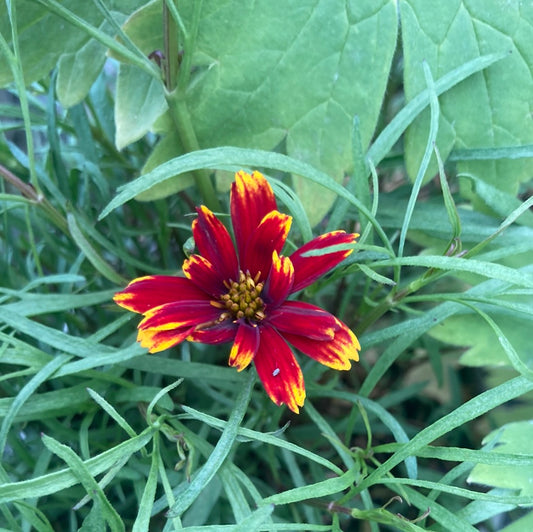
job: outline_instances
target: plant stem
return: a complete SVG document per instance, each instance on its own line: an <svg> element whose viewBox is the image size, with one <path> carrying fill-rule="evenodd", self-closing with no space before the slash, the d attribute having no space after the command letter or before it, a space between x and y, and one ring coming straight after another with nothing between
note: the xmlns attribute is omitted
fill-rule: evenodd
<svg viewBox="0 0 533 532"><path fill-rule="evenodd" d="M164 35L165 57L165 86L167 90L165 94L171 116L183 148L185 152L199 151L200 147L193 127L190 115L186 102L186 88L189 77L190 64L199 17L199 9L195 8L195 16L193 21L194 31L187 33L182 31L184 39L184 60L180 68L178 44L178 26L177 21L178 13L172 0L168 0L164 5ZM213 211L220 212L221 208L208 172L204 170L195 170L193 174L196 186L199 191L206 206Z"/></svg>
<svg viewBox="0 0 533 532"><path fill-rule="evenodd" d="M0 175L7 181L20 191L21 195L40 207L41 207L50 220L64 233L69 235L68 225L66 219L50 204L46 198L31 185L24 182L3 166L0 164Z"/></svg>
<svg viewBox="0 0 533 532"><path fill-rule="evenodd" d="M187 152L192 152L200 149L192 124L186 102L175 92L166 95L171 115L183 148ZM195 183L202 197L204 204L210 209L215 212L220 212L221 208L208 172L202 169L193 172Z"/></svg>
<svg viewBox="0 0 533 532"><path fill-rule="evenodd" d="M163 63L164 79L165 86L168 92L175 90L179 64L178 35L178 28L174 19L171 15L167 3L163 2L163 25L164 47L164 59Z"/></svg>

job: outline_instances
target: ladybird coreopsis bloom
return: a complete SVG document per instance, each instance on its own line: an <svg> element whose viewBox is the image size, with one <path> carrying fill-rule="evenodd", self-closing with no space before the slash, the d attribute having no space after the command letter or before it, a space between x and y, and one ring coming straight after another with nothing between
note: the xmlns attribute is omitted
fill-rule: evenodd
<svg viewBox="0 0 533 532"><path fill-rule="evenodd" d="M305 390L302 372L290 346L332 369L346 370L358 359L359 343L353 332L342 322L327 311L305 302L287 299L290 295L306 287L337 265L354 250L346 249L310 255L310 251L355 243L357 235L339 231L327 233L312 240L288 256L281 255L293 218L278 211L272 188L260 172L249 174L240 170L231 186L230 207L235 243L223 223L205 206L198 207L192 230L198 252L183 262L184 277L152 275L135 279L122 291L114 295L114 301L121 306L144 316L138 327L138 341L152 353L167 349L185 340L214 344L233 341L228 364L242 371L253 361L259 377L272 401L278 405L285 404L297 414L304 402Z"/></svg>

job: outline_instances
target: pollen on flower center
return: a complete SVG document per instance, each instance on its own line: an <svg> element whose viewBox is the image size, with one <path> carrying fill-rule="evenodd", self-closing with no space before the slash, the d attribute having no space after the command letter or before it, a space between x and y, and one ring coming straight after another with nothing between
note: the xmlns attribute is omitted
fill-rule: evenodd
<svg viewBox="0 0 533 532"><path fill-rule="evenodd" d="M264 312L264 303L260 296L264 284L258 281L260 274L259 272L254 279L249 272L245 273L241 271L239 277L238 281L224 281L224 285L228 288L228 292L220 297L219 301L212 303L216 306L227 311L221 316L224 319L230 318L235 320L244 318L252 322L256 322L261 320L265 317Z"/></svg>

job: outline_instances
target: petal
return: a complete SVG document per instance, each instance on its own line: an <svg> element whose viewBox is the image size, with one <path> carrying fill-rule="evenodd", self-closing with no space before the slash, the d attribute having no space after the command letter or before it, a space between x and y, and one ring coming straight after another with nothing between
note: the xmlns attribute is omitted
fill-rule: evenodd
<svg viewBox="0 0 533 532"><path fill-rule="evenodd" d="M268 314L268 323L274 327L284 335L288 333L309 338L314 340L325 341L333 339L338 328L338 320L330 313L318 307L304 302L296 301L287 301L282 305Z"/></svg>
<svg viewBox="0 0 533 532"><path fill-rule="evenodd" d="M312 240L301 247L289 256L293 263L295 272L295 278L292 293L308 286L320 277L332 269L353 252L353 249L333 252L318 256L302 256L305 252L323 249L332 246L355 243L358 234L348 234L343 231L335 231L320 236Z"/></svg>
<svg viewBox="0 0 533 532"><path fill-rule="evenodd" d="M241 270L245 272L249 271L254 278L259 271L262 275L258 278L262 281L266 280L272 265L273 251L279 253L284 245L290 229L293 218L277 211L271 211L266 215L258 226L251 235L241 260Z"/></svg>
<svg viewBox="0 0 533 532"><path fill-rule="evenodd" d="M354 333L343 323L339 320L335 318L338 328L333 339L328 341L319 341L303 336L283 332L284 338L297 349L319 362L333 369L340 370L348 370L351 366L351 360L356 361L360 360L358 352L361 348L358 340Z"/></svg>
<svg viewBox="0 0 533 532"><path fill-rule="evenodd" d="M241 321L229 357L229 365L237 368L240 372L248 366L256 354L259 344L259 328L257 325L253 326Z"/></svg>
<svg viewBox="0 0 533 532"><path fill-rule="evenodd" d="M114 295L113 300L119 305L133 312L144 313L151 309L162 305L180 300L205 300L209 297L205 292L197 287L188 279L182 277L172 276L145 276L134 280L123 290Z"/></svg>
<svg viewBox="0 0 533 532"><path fill-rule="evenodd" d="M254 363L259 377L267 393L273 402L278 405L285 404L295 413L299 413L299 407L303 406L305 398L305 390L302 372L289 346L276 330L265 324L259 327L260 331L260 344L254 359Z"/></svg>
<svg viewBox="0 0 533 532"><path fill-rule="evenodd" d="M155 329L146 329L144 330L139 330L137 340L141 345L143 347L148 349L150 353L154 353L162 351L174 346L186 339L190 330L191 329L173 330L165 330L163 331Z"/></svg>
<svg viewBox="0 0 533 532"><path fill-rule="evenodd" d="M199 255L192 255L184 261L182 269L186 277L200 289L216 298L226 292L227 290L223 283L224 279L211 263L205 258Z"/></svg>
<svg viewBox="0 0 533 532"><path fill-rule="evenodd" d="M205 328L200 327L195 329L187 338L188 341L210 344L216 344L228 342L234 340L239 325L231 320L225 320L215 325Z"/></svg>
<svg viewBox="0 0 533 532"><path fill-rule="evenodd" d="M193 235L199 254L206 258L215 268L222 279L235 279L238 275L238 263L234 245L227 229L206 206L202 206L197 208L198 217L193 221L192 226Z"/></svg>
<svg viewBox="0 0 533 532"><path fill-rule="evenodd" d="M268 305L277 306L281 304L288 296L292 287L294 278L294 269L292 263L288 257L279 256L275 250L272 255L272 263L269 275L266 281L262 296L264 300Z"/></svg>
<svg viewBox="0 0 533 532"><path fill-rule="evenodd" d="M207 327L211 325L215 325L219 320L221 313L220 309L215 307L208 301L180 301L156 307L145 313L145 318L139 323L138 327L140 330L147 329L163 330L186 329L198 327Z"/></svg>
<svg viewBox="0 0 533 532"><path fill-rule="evenodd" d="M277 209L276 201L271 187L262 174L256 171L251 175L243 171L238 171L235 176L235 181L231 187L230 205L232 222L238 251L241 258L244 256L244 250L251 235L256 228L267 213Z"/></svg>

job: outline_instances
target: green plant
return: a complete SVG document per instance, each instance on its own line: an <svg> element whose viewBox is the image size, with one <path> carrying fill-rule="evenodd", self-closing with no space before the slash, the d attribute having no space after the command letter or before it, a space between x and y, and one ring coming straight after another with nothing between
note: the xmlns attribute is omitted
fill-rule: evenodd
<svg viewBox="0 0 533 532"><path fill-rule="evenodd" d="M8 0L0 14L1 96L0 189L0 415L0 528L11 530L477 530L528 530L533 522L531 485L533 455L529 441L533 386L529 332L533 306L531 162L533 158L532 76L533 8L529 2L391 0L287 2L97 0ZM230 346L185 343L151 356L135 342L135 321L114 304L111 297L135 277L148 274L178 274L184 259L194 251L190 227L195 205L205 204L224 220L228 210L228 180L239 169L260 170L269 178L281 209L294 218L287 254L318 234L339 229L361 234L354 251L333 273L296 297L330 310L358 333L362 359L348 372L335 372L300 356L308 396L299 416L273 404L255 381L254 369L240 373L227 365Z"/></svg>

